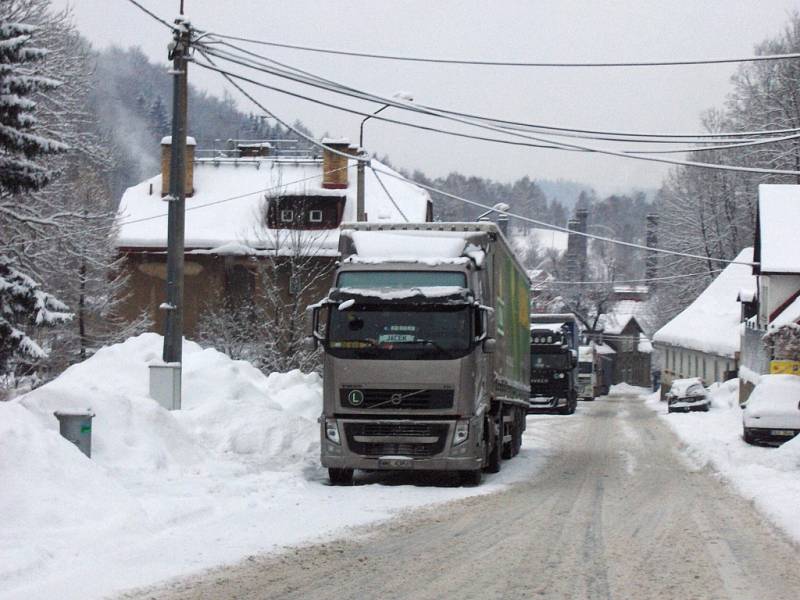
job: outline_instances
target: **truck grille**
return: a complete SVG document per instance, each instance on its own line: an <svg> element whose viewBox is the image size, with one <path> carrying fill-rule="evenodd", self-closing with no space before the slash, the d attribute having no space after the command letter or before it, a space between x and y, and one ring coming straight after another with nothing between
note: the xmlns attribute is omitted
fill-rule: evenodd
<svg viewBox="0 0 800 600"><path fill-rule="evenodd" d="M567 389L566 380L549 380L541 381L537 378L531 380L531 397L542 396L558 397L565 396Z"/></svg>
<svg viewBox="0 0 800 600"><path fill-rule="evenodd" d="M422 388L414 389L370 389L342 387L340 391L340 402L342 407L349 408L380 409L384 410L399 409L447 409L452 408L454 400L454 391L450 389L426 389ZM350 395L356 393L355 399Z"/></svg>
<svg viewBox="0 0 800 600"><path fill-rule="evenodd" d="M417 423L400 422L396 423L343 423L348 446L352 452L365 456L373 456L396 455L420 457L432 456L441 453L445 447L449 426L441 423Z"/></svg>

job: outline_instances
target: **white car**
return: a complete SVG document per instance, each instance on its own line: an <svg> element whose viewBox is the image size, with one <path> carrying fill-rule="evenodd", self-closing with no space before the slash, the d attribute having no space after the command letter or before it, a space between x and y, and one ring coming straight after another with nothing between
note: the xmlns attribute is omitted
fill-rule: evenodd
<svg viewBox="0 0 800 600"><path fill-rule="evenodd" d="M743 436L745 441L752 444L763 443L773 445L779 445L791 439L800 433L800 376L792 375L763 375L744 406L743 417Z"/></svg>
<svg viewBox="0 0 800 600"><path fill-rule="evenodd" d="M708 411L710 406L710 399L701 379L699 378L676 379L672 383L669 391L666 395L668 406L668 413L675 412Z"/></svg>

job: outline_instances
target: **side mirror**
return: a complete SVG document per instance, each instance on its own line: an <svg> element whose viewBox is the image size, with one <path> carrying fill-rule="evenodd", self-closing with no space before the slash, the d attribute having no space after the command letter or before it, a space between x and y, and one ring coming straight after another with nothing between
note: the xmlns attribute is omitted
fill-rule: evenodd
<svg viewBox="0 0 800 600"><path fill-rule="evenodd" d="M495 352L496 348L496 339L492 337L488 337L484 339L483 338L482 347L483 352L487 354L491 354Z"/></svg>
<svg viewBox="0 0 800 600"><path fill-rule="evenodd" d="M494 338L496 329L494 309L490 307L482 305L476 302L475 307L480 313L480 333L476 336L475 341L480 342L487 340L489 338Z"/></svg>
<svg viewBox="0 0 800 600"><path fill-rule="evenodd" d="M306 329L309 338L311 338L314 342L314 348L316 348L316 343L324 340L324 335L319 330L319 317L321 305L317 303L316 305L312 305L306 308Z"/></svg>

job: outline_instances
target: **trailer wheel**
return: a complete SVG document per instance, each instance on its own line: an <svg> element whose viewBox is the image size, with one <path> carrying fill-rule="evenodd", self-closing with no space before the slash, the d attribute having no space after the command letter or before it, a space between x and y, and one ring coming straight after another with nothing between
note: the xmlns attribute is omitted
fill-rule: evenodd
<svg viewBox="0 0 800 600"><path fill-rule="evenodd" d="M491 444L491 448L488 455L486 470L490 473L498 473L501 469L502 435L502 412L500 413L501 425L499 438L495 431L496 423L490 418L488 419L487 428L492 432L487 440L487 444Z"/></svg>
<svg viewBox="0 0 800 600"><path fill-rule="evenodd" d="M522 444L522 437L525 421L525 414L521 408L517 408L515 412L515 425L513 435L514 436L513 443L513 455L516 456L520 451Z"/></svg>
<svg viewBox="0 0 800 600"><path fill-rule="evenodd" d="M328 471L331 485L336 486L351 486L353 482L354 469L338 468L329 468Z"/></svg>
<svg viewBox="0 0 800 600"><path fill-rule="evenodd" d="M480 485L482 478L482 469L477 469L475 470L463 471L459 471L459 481L462 486L476 486Z"/></svg>
<svg viewBox="0 0 800 600"><path fill-rule="evenodd" d="M516 434L517 425L516 414L516 408L512 406L504 412L501 430L501 442L505 437L505 423L504 416L511 416L512 418L510 422L510 432L512 439L507 442L502 442L502 458L507 460L512 458L514 455L514 441Z"/></svg>

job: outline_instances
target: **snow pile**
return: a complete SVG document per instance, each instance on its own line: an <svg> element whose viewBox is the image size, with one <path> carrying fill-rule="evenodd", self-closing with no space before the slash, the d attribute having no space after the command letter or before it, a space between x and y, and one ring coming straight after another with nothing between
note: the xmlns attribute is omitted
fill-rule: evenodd
<svg viewBox="0 0 800 600"><path fill-rule="evenodd" d="M709 389L712 409L706 413L666 413L666 403L660 403L658 394L653 394L646 398L647 405L660 413L686 446L682 451L686 458L699 469L709 464L729 481L740 494L753 502L758 509L796 540L800 542L800 522L797 518L797 508L800 504L800 436L778 448L752 446L745 443L742 438L742 412L738 403L738 378L729 381L712 385Z"/></svg>
<svg viewBox="0 0 800 600"><path fill-rule="evenodd" d="M541 465L548 441L527 436L521 455L478 488L367 485L345 488L329 487L325 471L318 465L321 378L294 372L266 376L250 365L190 342L183 343L183 411L166 411L148 396L148 364L160 361L162 337L145 334L102 350L48 384L14 400L0 404L0 596L4 600L30 598L91 599L173 577L340 532L343 528L385 519L405 509L495 491L514 481L526 479ZM59 435L54 410L90 408L95 412L91 461Z"/></svg>

